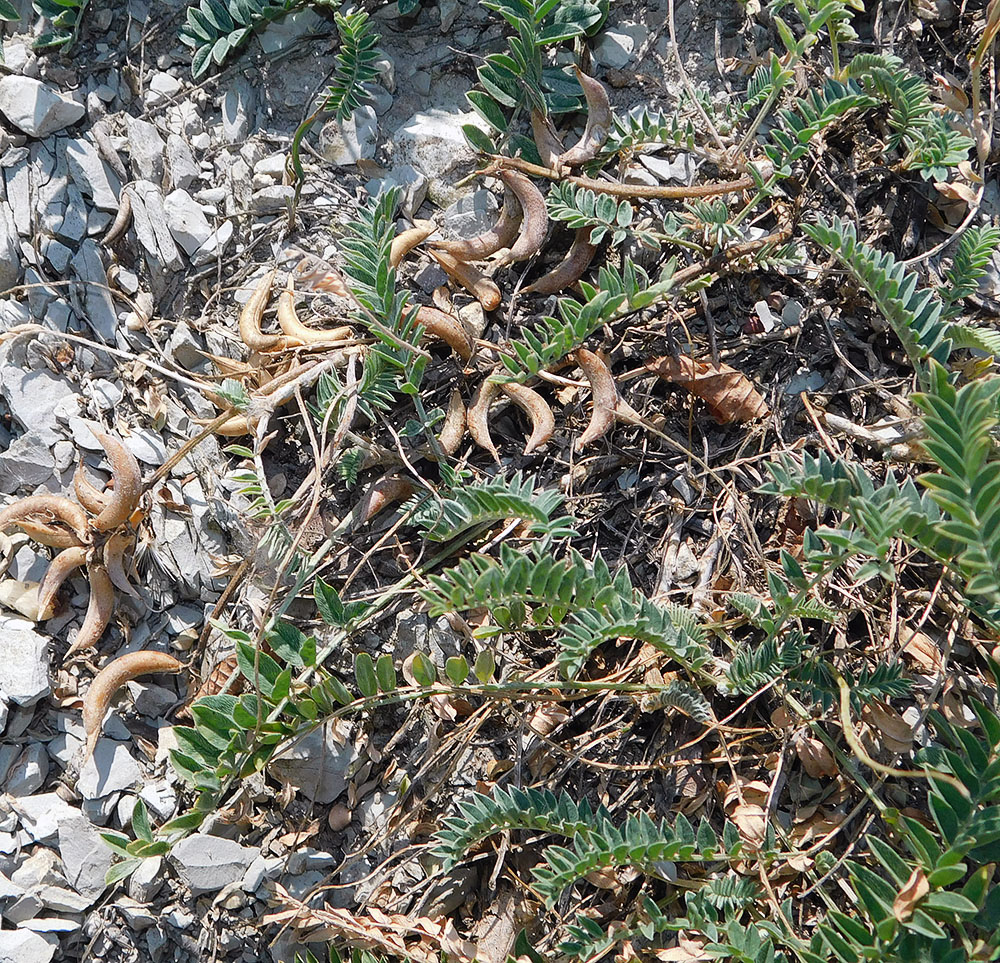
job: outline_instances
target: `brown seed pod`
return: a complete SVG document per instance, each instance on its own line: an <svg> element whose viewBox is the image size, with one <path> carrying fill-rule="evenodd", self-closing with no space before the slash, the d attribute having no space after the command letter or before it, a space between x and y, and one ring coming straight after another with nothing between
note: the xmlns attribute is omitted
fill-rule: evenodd
<svg viewBox="0 0 1000 963"><path fill-rule="evenodd" d="M111 466L114 489L109 498L105 507L89 524L97 531L108 531L118 527L128 521L137 507L142 493L141 473L137 460L121 441L92 427L91 430L104 449Z"/></svg>
<svg viewBox="0 0 1000 963"><path fill-rule="evenodd" d="M531 113L531 122L534 140L537 149L542 162L543 166L554 169L558 168L560 156L564 153L563 145L554 130L548 117L538 110L534 108Z"/></svg>
<svg viewBox="0 0 1000 963"><path fill-rule="evenodd" d="M127 232L132 220L132 211L130 195L128 189L123 189L119 196L119 208L113 222L101 242L103 246L110 248Z"/></svg>
<svg viewBox="0 0 1000 963"><path fill-rule="evenodd" d="M260 325L270 294L276 272L272 270L262 277L241 312L239 319L239 331L241 339L252 351L279 351L299 346L295 340L285 335L263 334Z"/></svg>
<svg viewBox="0 0 1000 963"><path fill-rule="evenodd" d="M136 599L138 594L129 582L124 566L124 556L131 549L135 542L135 536L126 531L113 533L105 543L103 549L104 565L115 588Z"/></svg>
<svg viewBox="0 0 1000 963"><path fill-rule="evenodd" d="M51 561L39 586L38 593L39 612L44 612L52 605L61 586L72 573L86 562L88 549L81 546L73 546L65 549L57 554Z"/></svg>
<svg viewBox="0 0 1000 963"><path fill-rule="evenodd" d="M522 212L519 204L512 192L505 191L503 207L498 219L492 228L474 238L434 242L433 249L440 251L444 251L460 261L472 261L485 259L503 248L508 248L517 237L522 219Z"/></svg>
<svg viewBox="0 0 1000 963"><path fill-rule="evenodd" d="M505 255L498 259L498 263L504 264L528 259L539 252L545 240L548 228L548 217L544 198L539 190L529 178L519 172L505 169L499 172L499 176L515 195L520 203L523 214L522 226L517 239Z"/></svg>
<svg viewBox="0 0 1000 963"><path fill-rule="evenodd" d="M578 229L574 240L565 258L549 272L531 284L522 289L526 293L555 294L579 280L591 262L598 248L590 242L591 226Z"/></svg>
<svg viewBox="0 0 1000 963"><path fill-rule="evenodd" d="M76 653L91 648L97 644L111 620L114 607L114 587L106 568L102 563L92 561L87 564L88 580L90 584L90 596L87 611L79 633L67 652L67 658Z"/></svg>
<svg viewBox="0 0 1000 963"><path fill-rule="evenodd" d="M454 388L449 399L449 404L438 440L443 451L449 456L453 455L458 448L465 433L466 425L466 411L460 392Z"/></svg>
<svg viewBox="0 0 1000 963"><path fill-rule="evenodd" d="M97 488L90 480L85 470L83 460L81 459L75 472L73 481L75 493L78 501L90 512L96 515L103 511L106 507L110 498L109 494Z"/></svg>
<svg viewBox="0 0 1000 963"><path fill-rule="evenodd" d="M402 476L390 473L382 476L373 483L366 493L359 508L357 526L364 525L392 503L404 500L412 495L414 490L412 482Z"/></svg>
<svg viewBox="0 0 1000 963"><path fill-rule="evenodd" d="M529 454L546 444L552 437L555 425L554 414L546 401L537 391L522 385L510 383L502 386L502 392L528 415L532 423L532 431L524 449L524 454Z"/></svg>
<svg viewBox="0 0 1000 963"><path fill-rule="evenodd" d="M287 280L286 287L279 297L277 308L277 320L284 334L301 345L334 342L353 337L353 332L350 326L340 326L328 329L319 329L309 328L298 319L294 304L293 274L290 273Z"/></svg>
<svg viewBox="0 0 1000 963"><path fill-rule="evenodd" d="M615 421L615 412L618 402L618 395L612 374L606 363L597 354L581 347L575 354L575 359L591 385L593 407L590 421L584 432L577 438L574 448L578 452L587 445L600 438L608 431Z"/></svg>
<svg viewBox="0 0 1000 963"><path fill-rule="evenodd" d="M425 330L429 334L445 342L465 361L470 360L473 350L473 341L460 320L433 307L427 306L420 306L417 311L416 320Z"/></svg>
<svg viewBox="0 0 1000 963"><path fill-rule="evenodd" d="M500 291L496 284L471 264L460 261L447 252L430 248L430 253L448 275L475 297L486 311L494 310L499 306L501 299Z"/></svg>
<svg viewBox="0 0 1000 963"><path fill-rule="evenodd" d="M101 669L94 678L84 698L82 713L86 736L85 759L90 759L99 736L104 717L116 692L128 682L147 674L158 673L179 673L184 665L173 657L165 653L146 651L139 651L120 656Z"/></svg>
<svg viewBox="0 0 1000 963"><path fill-rule="evenodd" d="M573 67L586 99L588 110L588 118L584 132L579 142L558 157L559 164L570 166L577 166L594 158L606 141L612 125L612 113L607 92L602 84L595 79L584 74L577 66Z"/></svg>
<svg viewBox="0 0 1000 963"><path fill-rule="evenodd" d="M474 394L467 413L467 420L469 432L475 443L491 453L499 464L499 455L491 437L488 415L490 406L499 394L501 385L487 378L479 384Z"/></svg>
<svg viewBox="0 0 1000 963"><path fill-rule="evenodd" d="M245 415L234 415L215 428L213 433L225 437L237 437L252 434L254 429ZM193 420L200 426L204 427L213 423L214 419L204 419L198 418Z"/></svg>
<svg viewBox="0 0 1000 963"><path fill-rule="evenodd" d="M85 512L81 507L66 497L54 495L33 495L14 503L0 512L0 532L5 532L13 525L18 525L26 530L33 525L49 531L54 535L62 535L62 531L51 523L58 522L66 526L77 539L69 544L85 544L90 542L91 537L88 525L89 521ZM49 541L43 544L54 544Z"/></svg>
<svg viewBox="0 0 1000 963"><path fill-rule="evenodd" d="M425 240L438 229L432 221L416 221L414 227L403 231L394 237L391 243L389 260L392 267L397 268L407 254L414 248Z"/></svg>
<svg viewBox="0 0 1000 963"><path fill-rule="evenodd" d="M55 524L40 522L33 520L22 520L18 524L21 530L33 540L42 545L54 548L62 549L79 546L83 544L77 534Z"/></svg>

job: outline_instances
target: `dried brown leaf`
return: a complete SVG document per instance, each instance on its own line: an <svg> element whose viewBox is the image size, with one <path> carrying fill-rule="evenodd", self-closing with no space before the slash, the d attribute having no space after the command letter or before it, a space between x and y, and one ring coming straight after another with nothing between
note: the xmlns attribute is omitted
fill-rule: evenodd
<svg viewBox="0 0 1000 963"><path fill-rule="evenodd" d="M724 424L735 421L746 422L765 417L769 412L766 402L744 375L725 364L714 365L682 355L677 358L666 356L647 361L645 367L667 381L684 387L707 403L713 416L719 423Z"/></svg>
<svg viewBox="0 0 1000 963"><path fill-rule="evenodd" d="M921 868L917 867L912 872L908 880L900 890L893 903L893 915L899 922L904 922L912 917L915 907L930 891L929 881Z"/></svg>

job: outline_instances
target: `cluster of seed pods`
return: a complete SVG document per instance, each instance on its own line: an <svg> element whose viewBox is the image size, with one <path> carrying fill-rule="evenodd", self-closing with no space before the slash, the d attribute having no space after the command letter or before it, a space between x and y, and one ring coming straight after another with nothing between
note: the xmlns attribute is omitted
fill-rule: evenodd
<svg viewBox="0 0 1000 963"><path fill-rule="evenodd" d="M71 655L92 647L99 641L112 617L117 589L131 596L137 595L126 574L124 562L136 539L129 525L137 511L142 489L139 464L121 441L95 429L91 429L105 451L112 470L112 491L103 493L87 476L81 464L73 477L77 501L58 495L34 495L17 501L0 512L0 532L19 528L38 543L58 549L38 588L39 618L51 617L58 591L70 575L85 566L90 587L90 598L83 624L67 655Z"/></svg>

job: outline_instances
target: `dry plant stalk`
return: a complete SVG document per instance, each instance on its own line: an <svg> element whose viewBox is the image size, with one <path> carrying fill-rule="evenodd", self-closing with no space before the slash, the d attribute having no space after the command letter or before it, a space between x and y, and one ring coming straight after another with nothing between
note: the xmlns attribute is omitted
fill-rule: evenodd
<svg viewBox="0 0 1000 963"><path fill-rule="evenodd" d="M768 416L769 409L764 399L744 375L725 364L712 364L695 360L681 354L678 358L667 356L646 361L645 367L666 381L680 385L706 402L713 417L722 425L733 421L747 422Z"/></svg>
<svg viewBox="0 0 1000 963"><path fill-rule="evenodd" d="M121 656L102 668L94 678L84 698L83 709L83 719L86 737L84 760L90 759L100 734L103 719L117 691L128 682L144 675L155 673L179 673L184 665L175 658L165 653L149 651L140 651Z"/></svg>

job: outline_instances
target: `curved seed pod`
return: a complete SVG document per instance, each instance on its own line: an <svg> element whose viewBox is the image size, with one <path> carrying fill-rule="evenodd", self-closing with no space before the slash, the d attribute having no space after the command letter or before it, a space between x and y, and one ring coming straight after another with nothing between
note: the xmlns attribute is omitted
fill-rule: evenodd
<svg viewBox="0 0 1000 963"><path fill-rule="evenodd" d="M500 392L501 384L487 379L480 383L475 392L467 413L467 420L469 432L475 443L491 453L499 464L499 455L491 437L488 418L489 408Z"/></svg>
<svg viewBox="0 0 1000 963"><path fill-rule="evenodd" d="M42 522L28 519L17 523L21 531L40 544L55 548L62 549L79 546L84 544L76 533L51 523Z"/></svg>
<svg viewBox="0 0 1000 963"><path fill-rule="evenodd" d="M92 432L104 449L111 465L114 488L106 506L90 523L96 531L107 531L118 527L128 521L137 507L142 493L141 473L137 460L121 441L91 427Z"/></svg>
<svg viewBox="0 0 1000 963"><path fill-rule="evenodd" d="M555 425L554 414L546 401L537 391L522 385L510 383L502 386L503 393L530 417L532 424L532 433L528 439L523 454L529 454L546 444L552 437Z"/></svg>
<svg viewBox="0 0 1000 963"><path fill-rule="evenodd" d="M465 433L466 425L466 411L460 392L454 388L449 399L449 404L441 430L438 436L438 441L443 451L449 456L453 455L458 448Z"/></svg>
<svg viewBox="0 0 1000 963"><path fill-rule="evenodd" d="M555 294L579 280L591 262L598 248L589 241L592 227L583 227L578 230L571 246L564 259L549 272L530 285L522 289L524 293Z"/></svg>
<svg viewBox="0 0 1000 963"><path fill-rule="evenodd" d="M106 247L112 247L127 231L132 221L132 211L130 195L128 189L123 189L119 196L119 208L113 222L101 242Z"/></svg>
<svg viewBox="0 0 1000 963"><path fill-rule="evenodd" d="M357 522L358 526L365 524L391 504L405 499L411 496L414 490L413 484L407 479L399 475L387 474L375 481L365 494L358 511Z"/></svg>
<svg viewBox="0 0 1000 963"><path fill-rule="evenodd" d="M494 310L499 306L501 299L500 291L496 284L471 264L460 261L448 252L431 248L430 253L448 275L475 297L486 311Z"/></svg>
<svg viewBox="0 0 1000 963"><path fill-rule="evenodd" d="M124 556L133 547L136 537L127 531L113 533L108 539L103 548L104 564L113 585L118 589L133 598L138 598L138 594L129 581L124 568Z"/></svg>
<svg viewBox="0 0 1000 963"><path fill-rule="evenodd" d="M72 573L86 562L87 554L87 548L80 546L65 548L51 561L39 586L38 593L39 612L44 612L52 605L61 586Z"/></svg>
<svg viewBox="0 0 1000 963"><path fill-rule="evenodd" d="M262 277L241 312L239 319L239 336L252 351L267 351L284 350L298 346L294 339L289 338L285 335L263 334L260 327L261 320L268 300L276 272L272 270Z"/></svg>
<svg viewBox="0 0 1000 963"><path fill-rule="evenodd" d="M94 678L84 698L82 713L86 736L85 760L90 757L98 739L104 717L116 692L125 684L141 676L153 673L179 673L184 665L173 657L165 653L146 651L139 651L120 656L101 669Z"/></svg>
<svg viewBox="0 0 1000 963"><path fill-rule="evenodd" d="M114 587L106 568L102 563L92 561L87 566L87 572L90 585L90 596L87 611L79 633L67 652L67 657L96 645L110 622L113 613L115 596Z"/></svg>
<svg viewBox="0 0 1000 963"><path fill-rule="evenodd" d="M329 329L317 329L309 328L299 320L294 305L293 275L290 273L288 277L286 287L279 297L277 309L277 319L280 327L288 338L302 345L338 341L353 337L353 330L348 325Z"/></svg>
<svg viewBox="0 0 1000 963"><path fill-rule="evenodd" d="M24 527L24 523L40 525L51 529L51 522L62 522L74 533L79 543L88 543L91 539L86 512L81 507L66 497L54 495L33 495L14 503L0 512L0 532L6 532L11 525L17 524Z"/></svg>
<svg viewBox="0 0 1000 963"><path fill-rule="evenodd" d="M234 415L215 428L213 433L219 435L227 437L236 437L254 433L254 428L245 415ZM202 427L212 424L214 419L195 418L195 423Z"/></svg>
<svg viewBox="0 0 1000 963"><path fill-rule="evenodd" d="M432 221L415 221L415 226L402 232L393 238L390 247L390 254L389 259L391 267L397 268L407 254L415 247L421 243L438 229Z"/></svg>
<svg viewBox="0 0 1000 963"><path fill-rule="evenodd" d="M559 156L558 161L562 165L577 166L595 157L607 139L612 123L612 113L607 92L602 84L595 79L584 74L577 66L573 67L586 99L588 110L588 118L584 132L578 143Z"/></svg>
<svg viewBox="0 0 1000 963"><path fill-rule="evenodd" d="M106 508L110 497L107 493L100 490L90 480L85 470L83 460L81 459L75 472L73 480L76 497L86 510L94 514L98 514Z"/></svg>
<svg viewBox="0 0 1000 963"><path fill-rule="evenodd" d="M577 439L574 447L576 451L580 451L587 445L603 436L614 423L618 397L612 374L605 362L597 354L581 347L575 354L575 359L591 385L593 408L590 421L586 429Z"/></svg>
<svg viewBox="0 0 1000 963"><path fill-rule="evenodd" d="M498 263L504 264L528 259L538 253L544 243L548 227L548 217L544 198L539 190L529 178L517 171L504 169L500 171L499 175L503 181L514 193L521 205L523 216L520 234L507 253L498 259Z"/></svg>
<svg viewBox="0 0 1000 963"><path fill-rule="evenodd" d="M516 198L511 192L505 191L503 207L498 219L492 228L475 237L448 241L434 242L433 249L443 251L461 261L482 260L511 245L517 236L522 219L522 213Z"/></svg>
<svg viewBox="0 0 1000 963"><path fill-rule="evenodd" d="M416 321L425 328L426 332L448 344L464 361L468 361L471 357L474 345L470 336L460 321L444 312L429 306L422 306L417 309Z"/></svg>
<svg viewBox="0 0 1000 963"><path fill-rule="evenodd" d="M554 170L559 167L559 159L564 151L563 145L554 130L548 117L536 109L531 111L531 122L534 141L543 165Z"/></svg>

